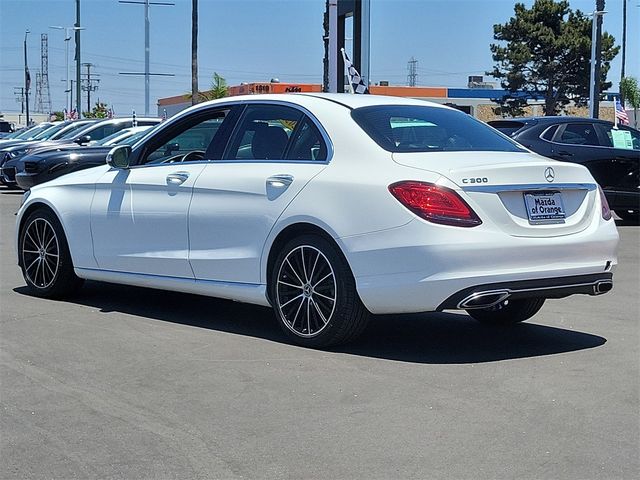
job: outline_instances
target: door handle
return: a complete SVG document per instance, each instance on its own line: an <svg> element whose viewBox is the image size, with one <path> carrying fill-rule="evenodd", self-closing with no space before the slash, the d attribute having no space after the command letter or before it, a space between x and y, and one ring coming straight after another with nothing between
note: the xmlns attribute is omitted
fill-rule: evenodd
<svg viewBox="0 0 640 480"><path fill-rule="evenodd" d="M573 156L573 154L569 152L565 151L559 151L558 154L559 155L563 157L569 157Z"/></svg>
<svg viewBox="0 0 640 480"><path fill-rule="evenodd" d="M182 172L175 172L168 175L167 175L166 179L167 185L180 185L185 182L188 178L190 173L181 171Z"/></svg>
<svg viewBox="0 0 640 480"><path fill-rule="evenodd" d="M266 181L268 187L282 189L288 188L295 178L291 175L285 174L279 174L268 177Z"/></svg>

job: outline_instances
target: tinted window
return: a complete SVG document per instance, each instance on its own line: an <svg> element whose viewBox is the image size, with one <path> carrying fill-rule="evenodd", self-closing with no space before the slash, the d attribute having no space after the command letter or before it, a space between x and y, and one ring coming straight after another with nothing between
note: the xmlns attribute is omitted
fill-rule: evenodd
<svg viewBox="0 0 640 480"><path fill-rule="evenodd" d="M501 121L491 121L487 123L507 136L511 136L526 125L522 122L516 121L505 121L499 120Z"/></svg>
<svg viewBox="0 0 640 480"><path fill-rule="evenodd" d="M557 141L566 144L599 146L600 144L593 124L589 123L568 123L566 126L560 137Z"/></svg>
<svg viewBox="0 0 640 480"><path fill-rule="evenodd" d="M465 151L501 151L520 152L524 151L515 143L505 138L483 123L461 112L438 107L404 106L376 106L359 108L352 111L352 116L358 125L381 147L391 152Z"/></svg>
<svg viewBox="0 0 640 480"><path fill-rule="evenodd" d="M287 160L325 161L327 158L327 148L320 132L310 119L305 118L300 124L294 135L292 143L286 156Z"/></svg>
<svg viewBox="0 0 640 480"><path fill-rule="evenodd" d="M216 136L228 114L230 110L217 110L200 117L192 118L163 138L159 138L159 144L156 140L154 145L149 145L149 150L145 157L143 163L165 163L182 162L187 154L187 161L208 160L214 160L220 158L220 153L219 142L216 142Z"/></svg>
<svg viewBox="0 0 640 480"><path fill-rule="evenodd" d="M553 125L545 130L541 136L541 138L550 141L552 140L558 129L559 125Z"/></svg>
<svg viewBox="0 0 640 480"><path fill-rule="evenodd" d="M631 146L624 142L624 146L620 146L620 138L616 147L617 148L640 150L640 133L637 131L624 126L618 126L617 131L628 131L631 139ZM600 133L601 143L608 147L614 147L613 136L614 135L613 131L616 130L612 125L610 126L603 124L596 124L596 127ZM622 140L624 140L623 136Z"/></svg>
<svg viewBox="0 0 640 480"><path fill-rule="evenodd" d="M92 130L86 132L85 134L90 136L92 141L100 140L108 136L125 128L131 128L131 122L121 122L117 123L106 124L99 126Z"/></svg>
<svg viewBox="0 0 640 480"><path fill-rule="evenodd" d="M253 105L247 107L231 142L225 157L227 159L236 159L281 160L285 158L285 151L290 138L299 122L302 120L303 114L299 111L293 108L276 105Z"/></svg>

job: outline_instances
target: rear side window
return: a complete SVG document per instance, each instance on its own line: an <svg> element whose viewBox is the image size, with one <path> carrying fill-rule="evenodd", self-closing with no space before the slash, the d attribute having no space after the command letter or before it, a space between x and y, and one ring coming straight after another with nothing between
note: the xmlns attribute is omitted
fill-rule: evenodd
<svg viewBox="0 0 640 480"><path fill-rule="evenodd" d="M556 131L557 131L559 126L557 125L553 125L545 130L541 136L542 139L549 141L551 141L555 135Z"/></svg>
<svg viewBox="0 0 640 480"><path fill-rule="evenodd" d="M361 128L379 145L386 150L392 152L466 151L498 151L521 152L525 151L514 142L505 138L483 123L461 112L438 107L403 105L391 105L389 106L375 106L358 108L352 111L352 117Z"/></svg>
<svg viewBox="0 0 640 480"><path fill-rule="evenodd" d="M240 121L229 147L225 155L225 159L238 160L285 160L285 153L290 140L303 118L303 113L293 108L277 105L250 105L246 110Z"/></svg>
<svg viewBox="0 0 640 480"><path fill-rule="evenodd" d="M575 145L600 146L600 144L593 124L589 123L571 123L567 124L558 141L560 143Z"/></svg>

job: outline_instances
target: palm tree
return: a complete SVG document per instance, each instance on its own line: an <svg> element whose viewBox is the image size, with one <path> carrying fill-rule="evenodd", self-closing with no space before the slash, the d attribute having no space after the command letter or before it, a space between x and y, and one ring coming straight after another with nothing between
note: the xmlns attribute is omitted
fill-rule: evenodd
<svg viewBox="0 0 640 480"><path fill-rule="evenodd" d="M198 0L192 0L192 42L191 55L192 71L191 86L192 84L191 93L191 100L193 106L199 102L198 86L198 71L197 52L198 44L197 46L198 34Z"/></svg>

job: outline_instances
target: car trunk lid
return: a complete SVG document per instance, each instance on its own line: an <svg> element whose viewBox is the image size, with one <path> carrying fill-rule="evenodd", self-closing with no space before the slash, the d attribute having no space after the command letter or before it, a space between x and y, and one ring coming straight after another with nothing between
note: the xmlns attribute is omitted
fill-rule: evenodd
<svg viewBox="0 0 640 480"><path fill-rule="evenodd" d="M541 237L566 235L579 232L587 228L593 218L597 193L597 186L587 169L579 165L554 161L531 153L493 152L427 152L423 153L393 153L394 161L405 166L439 173L457 186L483 221L489 220L501 230L513 236Z"/></svg>

